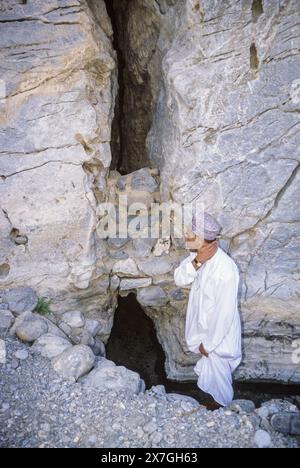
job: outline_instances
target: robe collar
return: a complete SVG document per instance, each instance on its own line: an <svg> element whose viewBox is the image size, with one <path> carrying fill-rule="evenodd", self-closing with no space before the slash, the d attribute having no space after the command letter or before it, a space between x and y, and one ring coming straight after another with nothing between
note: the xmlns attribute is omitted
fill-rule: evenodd
<svg viewBox="0 0 300 468"><path fill-rule="evenodd" d="M217 250L217 251L213 257L205 262L205 264L198 270L194 286L194 289L199 289L201 286L206 284L207 279L209 279L210 275L219 262L220 258L222 254L222 250L219 246ZM197 254L192 253L194 259L196 255Z"/></svg>

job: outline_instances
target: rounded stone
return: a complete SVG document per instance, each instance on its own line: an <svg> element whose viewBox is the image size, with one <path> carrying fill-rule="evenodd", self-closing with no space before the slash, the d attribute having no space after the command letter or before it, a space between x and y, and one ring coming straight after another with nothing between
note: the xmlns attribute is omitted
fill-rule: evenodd
<svg viewBox="0 0 300 468"><path fill-rule="evenodd" d="M16 326L16 334L19 339L25 342L32 342L39 338L42 335L48 332L48 326L46 322L41 318L34 315L32 315L25 318L21 323Z"/></svg>
<svg viewBox="0 0 300 468"><path fill-rule="evenodd" d="M93 367L95 361L95 357L92 351L88 346L84 345L76 345L66 350L62 353L56 357L52 359L52 365L55 371L64 378L70 380L77 381L81 377L90 371Z"/></svg>
<svg viewBox="0 0 300 468"><path fill-rule="evenodd" d="M24 360L28 358L29 354L27 350L19 350L14 353L14 355L15 357L20 360Z"/></svg>
<svg viewBox="0 0 300 468"><path fill-rule="evenodd" d="M0 310L0 330L8 330L13 324L15 319L14 318L13 314L8 310Z"/></svg>
<svg viewBox="0 0 300 468"><path fill-rule="evenodd" d="M78 328L83 327L85 323L85 319L83 315L80 311L69 311L62 314L61 319L62 321L68 325L73 328Z"/></svg>
<svg viewBox="0 0 300 468"><path fill-rule="evenodd" d="M51 359L57 356L72 346L70 342L65 338L60 337L52 334L51 333L47 333L38 338L35 342L32 347L33 350L39 353L43 356L47 358Z"/></svg>
<svg viewBox="0 0 300 468"><path fill-rule="evenodd" d="M271 438L268 432L265 431L260 429L261 430L256 431L254 438L255 445L259 448L268 448L270 447L272 443Z"/></svg>

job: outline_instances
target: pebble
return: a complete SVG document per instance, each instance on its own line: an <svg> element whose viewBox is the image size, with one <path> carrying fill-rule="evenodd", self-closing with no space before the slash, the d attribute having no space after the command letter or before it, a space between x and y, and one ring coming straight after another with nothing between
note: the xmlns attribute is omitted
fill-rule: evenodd
<svg viewBox="0 0 300 468"><path fill-rule="evenodd" d="M157 425L155 423L151 422L147 423L143 428L144 432L151 434L152 432L156 431L157 427Z"/></svg>
<svg viewBox="0 0 300 468"><path fill-rule="evenodd" d="M272 443L271 438L268 432L265 431L260 429L261 430L257 430L254 437L254 441L257 447L260 448L268 448L270 447Z"/></svg>
<svg viewBox="0 0 300 468"><path fill-rule="evenodd" d="M215 426L215 422L208 422L207 425L208 428L211 428Z"/></svg>
<svg viewBox="0 0 300 468"><path fill-rule="evenodd" d="M7 403L3 403L1 408L1 412L3 412L7 411L10 407L11 406Z"/></svg>
<svg viewBox="0 0 300 468"><path fill-rule="evenodd" d="M28 358L29 354L27 350L18 350L14 355L17 359L22 360L24 360Z"/></svg>

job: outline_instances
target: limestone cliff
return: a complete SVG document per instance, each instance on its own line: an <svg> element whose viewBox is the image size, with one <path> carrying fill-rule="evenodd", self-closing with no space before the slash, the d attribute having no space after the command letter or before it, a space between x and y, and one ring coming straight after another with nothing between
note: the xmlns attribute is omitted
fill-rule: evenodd
<svg viewBox="0 0 300 468"><path fill-rule="evenodd" d="M1 46L0 117L0 289L25 285L34 287L40 295L53 297L56 313L80 308L87 316L99 318L103 326L100 334L104 342L109 337L117 295L135 291L140 302L155 323L158 337L166 353L166 367L169 377L180 379L193 378L194 356L187 352L183 332L188 291L174 287L172 271L186 253L178 240L102 240L97 234L98 208L102 201L116 201L117 193L127 193L133 200L186 202L196 199L203 200L208 211L217 216L224 227L222 245L236 261L241 271L240 302L244 325L245 358L238 374L240 378L266 378L300 381L299 367L292 359L292 344L299 336L299 106L300 102L299 11L298 1L258 0L226 1L194 0L139 0L106 2L99 0L28 1L4 0L0 7L0 42ZM128 180L112 169L134 173ZM137 171L148 165L152 170Z"/></svg>

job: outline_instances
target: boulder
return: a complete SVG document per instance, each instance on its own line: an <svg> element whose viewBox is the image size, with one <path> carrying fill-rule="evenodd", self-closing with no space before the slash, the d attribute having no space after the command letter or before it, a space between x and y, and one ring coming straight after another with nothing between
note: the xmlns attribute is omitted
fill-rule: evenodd
<svg viewBox="0 0 300 468"><path fill-rule="evenodd" d="M123 391L127 394L137 394L144 390L144 386L139 374L128 369L123 366L112 365L111 362L106 362L103 360L98 363L97 367L81 380L82 384L89 387L98 388L102 391L113 391L118 392Z"/></svg>
<svg viewBox="0 0 300 468"><path fill-rule="evenodd" d="M18 338L25 342L32 342L34 341L44 334L48 332L48 325L46 321L41 317L37 315L30 312L25 312L19 315L10 331L11 334L16 334Z"/></svg>
<svg viewBox="0 0 300 468"><path fill-rule="evenodd" d="M0 364L5 364L6 362L6 344L4 340L0 339Z"/></svg>
<svg viewBox="0 0 300 468"><path fill-rule="evenodd" d="M135 257L140 258L144 258L148 257L151 253L151 251L155 243L155 239L148 238L150 239L136 238L138 239L133 239L132 244L133 249L131 254Z"/></svg>
<svg viewBox="0 0 300 468"><path fill-rule="evenodd" d="M129 259L125 260L121 260L116 262L113 267L113 273L117 274L121 276L139 276L139 272L137 268L137 266L134 260L129 258Z"/></svg>
<svg viewBox="0 0 300 468"><path fill-rule="evenodd" d="M100 339L96 337L95 340L94 344L91 348L95 356L101 356L105 357L106 353L106 349L104 344Z"/></svg>
<svg viewBox="0 0 300 468"><path fill-rule="evenodd" d="M145 275L152 276L163 275L172 271L173 267L172 263L168 257L155 257L155 258L145 261L137 261L138 267Z"/></svg>
<svg viewBox="0 0 300 468"><path fill-rule="evenodd" d="M80 311L69 311L64 313L63 313L61 317L61 320L72 328L78 328L83 327L85 323L85 319L83 315Z"/></svg>
<svg viewBox="0 0 300 468"><path fill-rule="evenodd" d="M116 237L112 237L107 240L109 246L115 248L121 248L125 246L129 241L129 238L122 238Z"/></svg>
<svg viewBox="0 0 300 468"><path fill-rule="evenodd" d="M195 406L199 406L200 405L198 401L194 398L187 395L180 394L174 393L167 393L166 396L168 401L178 401L182 402L189 403Z"/></svg>
<svg viewBox="0 0 300 468"><path fill-rule="evenodd" d="M81 377L87 373L94 367L95 357L92 351L88 346L84 345L76 345L72 347L67 349L60 354L56 357L52 359L52 365L55 371L64 378L68 380L77 381Z"/></svg>
<svg viewBox="0 0 300 468"><path fill-rule="evenodd" d="M271 419L271 424L274 430L282 433L296 436L300 436L300 412L297 413L293 412L285 412L279 413L273 415Z"/></svg>
<svg viewBox="0 0 300 468"><path fill-rule="evenodd" d="M158 190L158 184L154 177L152 176L149 168L143 168L134 172L129 175L125 175L119 178L116 185L118 189L123 191L129 186L134 190L144 192L148 192L152 193Z"/></svg>
<svg viewBox="0 0 300 468"><path fill-rule="evenodd" d="M125 278L121 280L120 285L120 291L132 290L133 289L144 288L149 286L153 283L151 278L132 278L134 279L129 278Z"/></svg>
<svg viewBox="0 0 300 468"><path fill-rule="evenodd" d="M84 329L90 333L93 337L95 337L101 329L101 325L99 321L91 319L87 319L84 326Z"/></svg>
<svg viewBox="0 0 300 468"><path fill-rule="evenodd" d="M166 294L162 288L158 286L151 286L147 288L142 288L138 290L137 297L138 302L143 306L158 307L166 305L168 302L168 298Z"/></svg>
<svg viewBox="0 0 300 468"><path fill-rule="evenodd" d="M21 349L17 350L14 354L14 357L19 360L26 360L28 358L29 354L29 352L25 349Z"/></svg>
<svg viewBox="0 0 300 468"><path fill-rule="evenodd" d="M268 448L271 446L272 442L271 438L269 433L263 430L259 429L260 430L257 430L254 436L254 442L257 447L262 449L263 448Z"/></svg>
<svg viewBox="0 0 300 468"><path fill-rule="evenodd" d="M229 406L229 408L230 410L238 413L243 412L248 413L252 413L254 412L256 407L255 406L254 402L250 400L245 400L241 399L239 400L234 400Z"/></svg>
<svg viewBox="0 0 300 468"><path fill-rule="evenodd" d="M72 345L67 339L50 333L46 333L37 339L34 343L32 347L33 350L39 353L43 356L50 359L54 358L62 353L66 350L72 347Z"/></svg>
<svg viewBox="0 0 300 468"><path fill-rule="evenodd" d="M0 310L0 330L9 330L13 324L15 319L12 313L8 310Z"/></svg>
<svg viewBox="0 0 300 468"><path fill-rule="evenodd" d="M38 299L37 295L33 289L29 287L20 287L22 288L11 289L5 292L3 299L8 305L10 311L17 315L19 315L26 311L33 312L36 307L38 303Z"/></svg>
<svg viewBox="0 0 300 468"><path fill-rule="evenodd" d="M152 193L158 190L158 184L155 178L152 176L149 168L143 168L141 169L136 171L132 173L131 174L131 188L134 190L148 192Z"/></svg>

